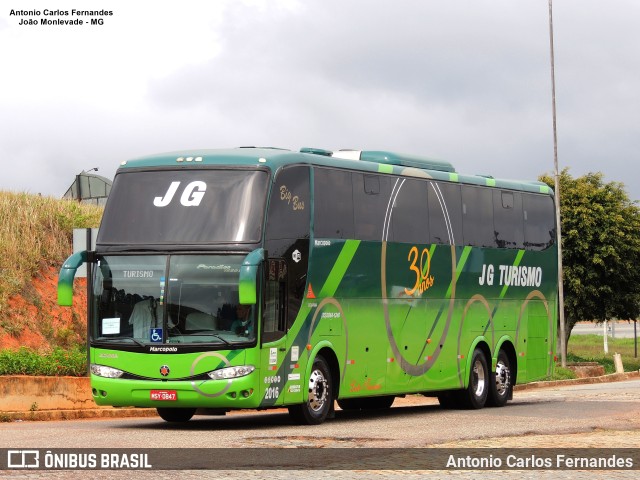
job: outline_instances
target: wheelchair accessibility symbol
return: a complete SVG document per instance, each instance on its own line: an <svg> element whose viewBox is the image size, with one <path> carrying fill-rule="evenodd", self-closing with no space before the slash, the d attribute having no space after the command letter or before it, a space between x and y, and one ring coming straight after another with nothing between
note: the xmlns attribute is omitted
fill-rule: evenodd
<svg viewBox="0 0 640 480"><path fill-rule="evenodd" d="M154 328L150 330L150 341L154 343L161 343L163 339L163 337L162 328Z"/></svg>

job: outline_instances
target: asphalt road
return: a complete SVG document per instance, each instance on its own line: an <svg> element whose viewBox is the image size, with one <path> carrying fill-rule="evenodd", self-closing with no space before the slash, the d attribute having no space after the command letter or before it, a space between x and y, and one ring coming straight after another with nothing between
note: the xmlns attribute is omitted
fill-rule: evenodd
<svg viewBox="0 0 640 480"><path fill-rule="evenodd" d="M186 449L220 447L238 449L250 455L257 448L278 447L293 448L302 455L311 448L432 448L519 448L532 447L551 448L590 447L637 448L640 444L640 378L629 381L535 389L516 392L513 401L503 408L474 411L442 410L435 400L422 397L399 398L394 407L386 411L370 412L336 412L336 418L319 426L303 427L293 425L285 412L239 412L220 417L197 417L185 424L168 424L158 418L139 418L37 422L0 423L0 448L36 448L47 449L70 448L173 448ZM268 475L257 471L218 471L214 473L201 471L194 478L199 478L205 473L217 478L292 478L294 471L269 471ZM319 478L370 478L357 471L343 472L315 470L304 475ZM413 478L419 473L396 471L392 461L387 472L374 472L389 478ZM117 478L122 471L94 472L93 478ZM464 476L465 472L438 470L435 477ZM635 478L634 472L607 472L616 475L605 478ZM531 471L519 476L523 478L546 478L541 471ZM169 478L169 473L154 471L153 478ZM45 472L48 478L58 478L59 472ZM562 472L555 471L555 475L547 478L563 478ZM179 472L180 477L192 478L189 472ZM602 471L599 477L573 476L569 478L602 478ZM32 472L30 476L37 478L45 473Z"/></svg>
<svg viewBox="0 0 640 480"><path fill-rule="evenodd" d="M615 336L615 338L634 338L634 324L627 322L618 322L612 327L611 323L608 323L608 333L609 337ZM572 335L592 334L601 335L605 334L603 324L589 323L578 323L573 328L571 332ZM637 328L637 335L640 336L640 325Z"/></svg>

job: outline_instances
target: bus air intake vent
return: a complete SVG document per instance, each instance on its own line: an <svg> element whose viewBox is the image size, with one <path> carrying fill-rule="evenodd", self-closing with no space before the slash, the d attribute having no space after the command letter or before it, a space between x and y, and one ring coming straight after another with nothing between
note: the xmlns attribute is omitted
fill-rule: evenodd
<svg viewBox="0 0 640 480"><path fill-rule="evenodd" d="M360 155L360 160L393 165L411 167L446 172L455 172L455 168L449 162L437 160L426 157L383 151L362 151Z"/></svg>

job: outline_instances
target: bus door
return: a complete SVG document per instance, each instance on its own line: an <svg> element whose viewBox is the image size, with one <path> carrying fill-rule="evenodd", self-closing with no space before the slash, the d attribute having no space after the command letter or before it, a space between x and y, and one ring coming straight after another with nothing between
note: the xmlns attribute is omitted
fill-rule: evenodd
<svg viewBox="0 0 640 480"><path fill-rule="evenodd" d="M270 258L267 262L266 282L264 294L264 304L262 328L262 338L261 361L262 369L260 382L262 405L273 405L282 404L284 399L283 390L285 382L284 376L286 375L283 367L285 362L287 321L287 266L284 259Z"/></svg>

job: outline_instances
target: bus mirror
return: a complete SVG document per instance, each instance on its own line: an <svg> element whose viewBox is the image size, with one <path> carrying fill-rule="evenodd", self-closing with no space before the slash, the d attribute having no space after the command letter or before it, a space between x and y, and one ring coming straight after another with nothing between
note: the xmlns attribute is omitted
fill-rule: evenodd
<svg viewBox="0 0 640 480"><path fill-rule="evenodd" d="M61 306L72 306L73 302L73 284L75 275L78 268L87 261L87 251L82 251L73 254L67 258L60 271L58 281L58 304Z"/></svg>
<svg viewBox="0 0 640 480"><path fill-rule="evenodd" d="M249 305L253 305L257 303L257 291L258 271L259 267L264 260L265 254L263 247L253 251L246 256L240 268L239 281L239 300L240 304Z"/></svg>

